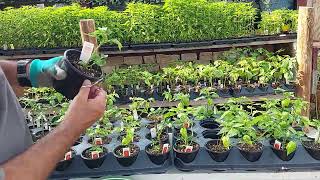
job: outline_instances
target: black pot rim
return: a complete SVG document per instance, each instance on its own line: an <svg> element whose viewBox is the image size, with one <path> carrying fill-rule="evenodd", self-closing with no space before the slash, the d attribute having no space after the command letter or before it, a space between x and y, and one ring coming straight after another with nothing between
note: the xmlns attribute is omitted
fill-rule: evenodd
<svg viewBox="0 0 320 180"><path fill-rule="evenodd" d="M149 147L151 147L152 143L149 143L145 148L145 152L149 155L154 156L158 156L165 155L169 153L170 153L171 147L169 144L169 148L167 152L163 154L151 154L149 151Z"/></svg>
<svg viewBox="0 0 320 180"><path fill-rule="evenodd" d="M139 151L137 153L127 157L120 156L116 154L116 150L120 148L125 147L124 145L120 145L116 147L113 151L113 155L117 158L125 159L129 159L136 156L140 153L140 147L138 145L134 144L133 145L137 147L138 147Z"/></svg>
<svg viewBox="0 0 320 180"><path fill-rule="evenodd" d="M301 141L301 144L306 148L313 149L311 150L316 150L320 151L320 148L316 149L318 148L313 148L305 145L305 142L311 142L315 143L312 141Z"/></svg>
<svg viewBox="0 0 320 180"><path fill-rule="evenodd" d="M214 139L207 141L207 142L204 147L205 147L206 150L214 153L220 154L230 151L233 147L234 146L230 146L230 148L228 150L221 152L214 151L208 148L207 146L210 142L219 141L221 140L218 139Z"/></svg>
<svg viewBox="0 0 320 180"><path fill-rule="evenodd" d="M106 150L106 151L103 155L103 156L98 157L100 158L94 159L88 158L83 155L84 152L90 148L92 147L89 147L83 150L81 154L80 154L82 159L89 160L95 160L103 158L108 154L108 149L106 147L102 146L101 145L102 148Z"/></svg>
<svg viewBox="0 0 320 180"><path fill-rule="evenodd" d="M101 70L101 76L99 77L89 76L86 74L82 72L78 69L72 65L72 64L67 57L67 53L70 52L74 51L82 53L81 52L81 51L74 49L69 49L64 52L64 56L63 58L64 62L66 62L72 70L76 72L87 79L99 79L103 77L103 73Z"/></svg>
<svg viewBox="0 0 320 180"><path fill-rule="evenodd" d="M176 144L178 141L174 144L173 149L174 151L178 153L185 154L190 154L198 151L199 149L200 151L200 145L196 142L194 141L192 142L198 144L198 148L194 149L190 152L182 152L177 150L176 148Z"/></svg>

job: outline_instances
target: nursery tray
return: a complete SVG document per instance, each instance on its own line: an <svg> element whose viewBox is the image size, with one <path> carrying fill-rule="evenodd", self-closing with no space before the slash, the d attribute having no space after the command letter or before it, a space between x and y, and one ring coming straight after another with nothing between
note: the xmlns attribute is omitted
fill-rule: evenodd
<svg viewBox="0 0 320 180"><path fill-rule="evenodd" d="M297 149L293 158L289 161L284 161L280 159L276 156L272 150L268 140L263 141L264 148L263 153L259 160L255 162L250 162L244 158L236 146L232 148L228 157L224 162L217 162L211 158L205 148L205 144L212 139L203 137L202 132L208 129L202 127L198 123L194 126L193 131L197 133L196 142L200 144L200 149L194 161L190 163L185 163L178 158L174 157L174 164L176 168L182 171L204 170L223 171L232 170L259 171L272 170L270 171L279 170L299 170L320 169L320 161L312 158L299 142ZM232 144L237 144L234 139Z"/></svg>
<svg viewBox="0 0 320 180"><path fill-rule="evenodd" d="M108 144L103 146L108 149L108 153L101 167L96 169L89 169L85 164L82 159L80 155L83 150L91 146L88 142L88 137L84 136L81 143L73 148L76 152L76 156L73 160L70 166L64 171L54 171L50 177L50 179L67 179L71 178L92 177L100 177L108 175L128 175L150 173L165 173L169 167L172 167L172 160L171 156L161 165L157 165L151 162L145 151L145 146L152 142L146 138L146 134L150 132L147 128L143 127L136 133L141 137L140 142L134 143L140 147L140 151L138 156L135 162L131 166L127 167L121 166L113 155L113 151L116 146L120 145L120 141L117 139L118 135L114 134L111 135L112 141Z"/></svg>

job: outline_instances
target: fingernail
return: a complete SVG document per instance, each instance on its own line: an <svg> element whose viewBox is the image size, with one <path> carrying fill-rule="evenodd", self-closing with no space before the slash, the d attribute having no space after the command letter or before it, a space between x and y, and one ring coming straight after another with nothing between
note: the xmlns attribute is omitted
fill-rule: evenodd
<svg viewBox="0 0 320 180"><path fill-rule="evenodd" d="M84 86L91 85L91 81L89 80L85 80L83 83Z"/></svg>

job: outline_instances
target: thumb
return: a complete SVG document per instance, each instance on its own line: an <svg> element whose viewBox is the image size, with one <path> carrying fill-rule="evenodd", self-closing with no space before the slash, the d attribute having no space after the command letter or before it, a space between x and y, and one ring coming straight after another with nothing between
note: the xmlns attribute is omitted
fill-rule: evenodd
<svg viewBox="0 0 320 180"><path fill-rule="evenodd" d="M91 82L89 80L85 80L82 85L77 96L79 96L79 98L83 98L83 99L87 100L90 92L91 86Z"/></svg>

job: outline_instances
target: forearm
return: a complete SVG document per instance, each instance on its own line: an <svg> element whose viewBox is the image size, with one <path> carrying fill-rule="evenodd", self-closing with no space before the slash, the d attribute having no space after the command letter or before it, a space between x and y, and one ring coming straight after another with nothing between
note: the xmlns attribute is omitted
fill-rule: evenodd
<svg viewBox="0 0 320 180"><path fill-rule="evenodd" d="M0 60L0 65L2 69L5 74L5 75L11 86L17 96L19 96L23 95L23 92L25 88L20 86L17 80L17 62L15 61Z"/></svg>
<svg viewBox="0 0 320 180"><path fill-rule="evenodd" d="M77 128L72 125L68 121L64 121L49 134L40 140L26 151L20 155L7 162L0 167L4 169L6 180L26 179L27 180L42 180L47 178L53 170L58 161L62 159L65 152L67 152L72 145L77 139L83 130L81 128Z"/></svg>

